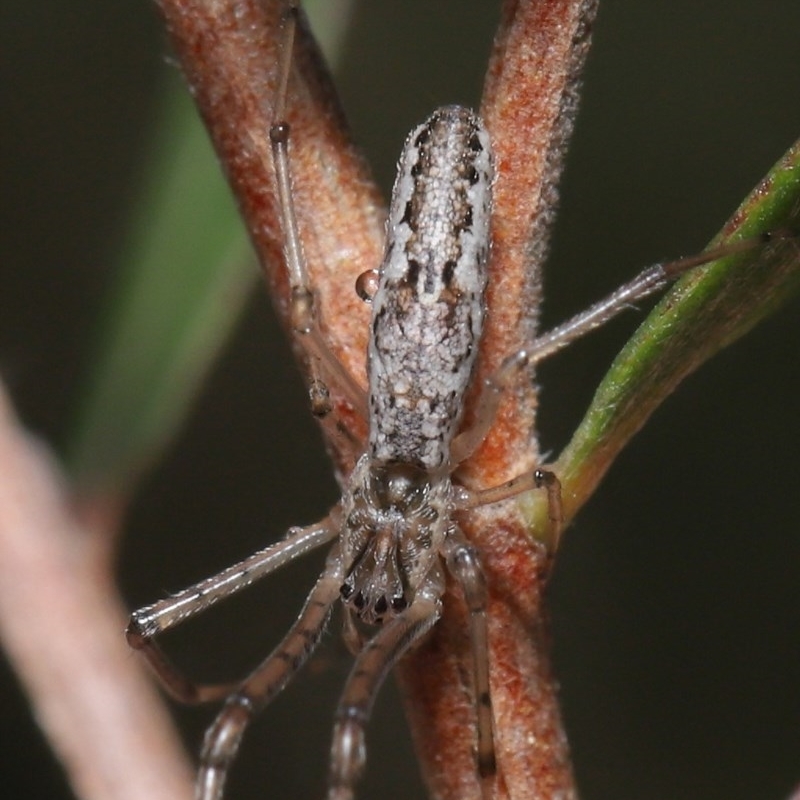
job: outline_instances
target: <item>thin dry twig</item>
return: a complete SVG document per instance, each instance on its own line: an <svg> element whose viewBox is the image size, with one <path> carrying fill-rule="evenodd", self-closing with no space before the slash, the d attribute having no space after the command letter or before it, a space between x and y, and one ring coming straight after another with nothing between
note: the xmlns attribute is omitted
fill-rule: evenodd
<svg viewBox="0 0 800 800"><path fill-rule="evenodd" d="M111 546L118 516L115 509L86 509L80 514L70 503L59 471L47 450L19 426L4 391L0 386L0 633L5 651L32 702L36 718L65 769L75 794L85 800L157 800L180 800L191 796L189 767L164 706L126 647L122 633L127 612L112 582Z"/></svg>

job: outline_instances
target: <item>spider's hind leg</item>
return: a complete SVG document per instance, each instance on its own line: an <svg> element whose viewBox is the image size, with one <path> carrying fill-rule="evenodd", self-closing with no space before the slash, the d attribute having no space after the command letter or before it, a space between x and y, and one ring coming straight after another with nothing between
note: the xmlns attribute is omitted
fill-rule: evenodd
<svg viewBox="0 0 800 800"><path fill-rule="evenodd" d="M360 416L365 419L367 415L366 395L362 387L355 381L328 344L321 325L317 299L309 276L298 227L297 215L292 192L292 178L289 154L290 126L286 118L286 107L294 41L300 10L298 5L292 4L287 11L284 22L282 47L279 66L279 77L274 112L274 121L269 131L275 174L275 187L280 211L283 240L283 253L291 289L290 310L292 328L298 341L307 354L310 372L309 393L312 411L316 416L325 417L332 411L328 386L338 389Z"/></svg>

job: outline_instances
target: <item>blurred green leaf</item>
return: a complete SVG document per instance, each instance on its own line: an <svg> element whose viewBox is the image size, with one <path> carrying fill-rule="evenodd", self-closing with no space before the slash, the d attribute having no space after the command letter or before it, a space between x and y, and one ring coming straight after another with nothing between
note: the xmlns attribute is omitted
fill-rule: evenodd
<svg viewBox="0 0 800 800"><path fill-rule="evenodd" d="M172 72L164 86L158 136L132 218L131 235L123 249L110 298L98 331L97 350L66 456L67 468L79 490L91 492L119 491L125 489L181 421L203 375L232 328L257 277L241 223L202 124L178 73Z"/></svg>
<svg viewBox="0 0 800 800"><path fill-rule="evenodd" d="M141 471L159 455L179 428L202 381L239 318L251 289L258 283L258 273L240 219L207 136L179 74L175 70L167 76L161 99L161 118L157 126L157 138L145 170L142 188L131 217L130 236L122 251L109 299L98 328L95 354L65 451L66 468L79 494L126 494ZM331 59L344 36L351 0L306 3L321 43Z"/></svg>

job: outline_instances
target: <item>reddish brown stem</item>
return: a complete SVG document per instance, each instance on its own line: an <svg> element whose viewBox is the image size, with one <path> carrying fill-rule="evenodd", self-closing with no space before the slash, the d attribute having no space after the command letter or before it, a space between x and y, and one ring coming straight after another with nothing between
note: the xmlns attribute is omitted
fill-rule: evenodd
<svg viewBox="0 0 800 800"><path fill-rule="evenodd" d="M287 3L255 0L158 0L175 50L231 185L260 262L275 306L288 328L288 277L283 265L282 244L269 135L275 99L282 18ZM382 202L365 164L351 143L331 81L311 36L302 25L297 37L286 114L291 130L290 150L293 194L310 280L317 293L324 328L335 353L360 383L365 383L364 361L369 311L353 290L357 276L379 263L382 253L384 214ZM363 424L341 400L337 404L338 415L356 434L363 435ZM354 457L343 437L339 437L336 459L346 472Z"/></svg>
<svg viewBox="0 0 800 800"><path fill-rule="evenodd" d="M577 73L585 55L595 0L506 1L487 80L483 111L495 145L498 167L487 329L481 348L481 376L529 339L535 329L539 296L538 268L555 203L555 183L575 107ZM278 308L285 318L288 306L268 133L272 120L281 3L250 0L159 0L174 46L237 198ZM328 78L308 36L301 31L288 102L293 190L311 281L318 291L326 332L349 371L363 384L368 312L353 290L356 275L380 263L383 214L362 162L352 148ZM480 547L489 579L491 659L500 776L495 797L534 798L567 797L574 794L566 744L548 664L542 597L548 556L533 540L512 504L469 514L464 530ZM461 598L448 593L444 618L427 644L401 667L410 717L424 773L435 797L463 800L480 796L473 756L474 722L470 699L470 663L465 614ZM538 457L533 430L536 397L528 386L505 400L497 422L483 446L463 469L463 479L475 488L496 484L533 467ZM338 465L346 471L356 453L341 437L331 442ZM363 429L340 401L338 409L352 431L362 435Z"/></svg>
<svg viewBox="0 0 800 800"><path fill-rule="evenodd" d="M481 348L480 375L484 375L534 337L540 297L540 269L557 200L556 182L576 107L578 75L586 55L596 4L593 0L507 0L487 76L482 111L493 140L497 165L488 322ZM492 691L496 729L499 782L495 797L528 800L574 796L575 792L554 682L551 675L543 598L550 556L531 540L530 531L512 503L467 514L461 524L470 538L479 545L491 590L489 612ZM466 615L461 599L451 592L445 597L446 611L431 643L400 668L407 704L426 778L437 798L481 797L473 766ZM539 458L534 430L536 395L530 383L504 399L498 418L485 443L459 473L474 486L493 486L533 468Z"/></svg>

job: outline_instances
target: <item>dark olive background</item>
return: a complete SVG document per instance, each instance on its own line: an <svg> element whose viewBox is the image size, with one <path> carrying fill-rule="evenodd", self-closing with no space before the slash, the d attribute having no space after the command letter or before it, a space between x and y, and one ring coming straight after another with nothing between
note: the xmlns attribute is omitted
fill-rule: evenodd
<svg viewBox="0 0 800 800"><path fill-rule="evenodd" d="M689 379L628 448L566 538L550 593L556 664L579 785L585 800L785 798L800 776L800 496L798 480L800 335L797 301ZM757 180L800 134L800 5L795 0L607 1L601 7L578 124L564 179L562 209L547 270L546 324L553 324L613 288L650 260L698 251ZM148 2L5 0L0 9L3 168L0 318L0 369L27 424L53 442L63 438L91 334L148 141L158 81L170 68L155 8ZM119 561L120 580L133 607L216 570L280 535L287 526L317 519L338 496L295 370L263 296L257 296L166 461L145 479L132 509ZM338 78L353 127L387 189L404 133L439 103L477 103L496 13L493 2L359 3ZM332 709L350 663L333 627L322 653L250 731L230 784L230 799L322 797ZM239 674L266 652L291 622L321 562L310 559L170 638L169 647L198 676ZM607 366L641 315L633 312L541 369L543 446L556 452L566 442ZM72 796L33 722L9 669L0 672L0 771L5 796L64 798ZM422 796L394 687L379 700L369 735L370 762L361 796L390 800ZM177 710L192 752L213 711Z"/></svg>

